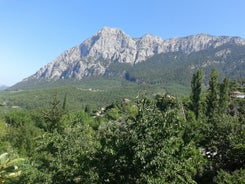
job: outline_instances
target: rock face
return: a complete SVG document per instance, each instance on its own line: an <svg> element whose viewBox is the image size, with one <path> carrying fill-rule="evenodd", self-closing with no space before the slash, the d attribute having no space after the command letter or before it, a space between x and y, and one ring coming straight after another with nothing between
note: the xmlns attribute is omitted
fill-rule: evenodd
<svg viewBox="0 0 245 184"><path fill-rule="evenodd" d="M119 29L113 28L105 27L90 38L86 40L80 45L67 50L51 62L42 68L37 73L26 79L58 79L67 78L81 79L88 76L94 76L103 75L110 64L115 62L135 64L144 60L156 54L171 52L179 52L190 53L200 51L209 48L215 48L227 44L245 45L245 40L238 37L214 36L203 34L194 35L181 38L175 38L164 40L159 37L147 34L139 38L132 38Z"/></svg>

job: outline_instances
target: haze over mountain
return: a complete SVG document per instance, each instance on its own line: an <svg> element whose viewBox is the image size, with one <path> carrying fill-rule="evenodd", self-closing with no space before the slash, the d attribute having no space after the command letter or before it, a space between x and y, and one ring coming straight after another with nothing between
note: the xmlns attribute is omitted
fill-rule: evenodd
<svg viewBox="0 0 245 184"><path fill-rule="evenodd" d="M1 84L0 85L0 91L4 90L8 88L8 86Z"/></svg>
<svg viewBox="0 0 245 184"><path fill-rule="evenodd" d="M188 54L208 49L213 49L228 44L230 45L245 46L245 40L241 38L237 37L217 36L213 36L205 34L192 35L190 36L179 38L175 38L164 40L159 37L147 34L139 38L132 38L121 30L119 29L106 27L97 32L93 37L89 38L79 45L65 51L53 61L43 67L33 75L25 80L36 79L67 79L71 78L76 79L81 79L85 77L92 76L104 75L108 67L113 63L128 63L133 65L141 62L157 54L164 53L178 52ZM229 50L223 50L216 54L219 55L229 54Z"/></svg>

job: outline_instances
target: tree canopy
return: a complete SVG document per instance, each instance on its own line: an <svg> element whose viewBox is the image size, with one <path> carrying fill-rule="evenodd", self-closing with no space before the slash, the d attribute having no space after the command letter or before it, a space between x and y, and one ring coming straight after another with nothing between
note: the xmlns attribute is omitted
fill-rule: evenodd
<svg viewBox="0 0 245 184"><path fill-rule="evenodd" d="M213 70L210 74L209 85L206 92L203 88L202 71L198 70L193 76L191 84L192 90L189 98L180 98L167 93L155 95L154 98L139 94L135 99L114 100L110 105L93 109L89 105L79 111L69 111L69 105L67 101L68 95L63 97L63 102L54 95L48 104L43 109L23 110L19 109L14 111L5 113L0 120L0 164L12 163L11 167L1 166L0 175L0 182L17 184L38 183L42 184L109 183L155 184L164 183L198 183L202 184L243 183L245 167L245 113L244 98L230 98L230 90L238 89L243 92L245 87L225 78L220 84L217 71ZM14 157L5 157L8 153L13 153ZM8 169L8 173L14 176L6 179ZM25 161L16 163L17 159Z"/></svg>

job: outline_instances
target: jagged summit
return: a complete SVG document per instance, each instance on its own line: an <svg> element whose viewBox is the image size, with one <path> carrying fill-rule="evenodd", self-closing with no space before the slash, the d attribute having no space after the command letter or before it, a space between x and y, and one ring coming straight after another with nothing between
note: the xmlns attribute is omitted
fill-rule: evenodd
<svg viewBox="0 0 245 184"><path fill-rule="evenodd" d="M228 43L241 45L245 45L245 40L237 37L211 36L212 35L203 34L193 35L181 38L175 38L164 40L154 35L146 34L138 38L132 38L121 30L116 28L104 27L93 36L89 38L79 45L67 50L51 62L42 68L37 73L26 79L56 79L69 78L80 79L84 77L103 75L110 64L114 62L135 64L145 60L153 55L161 53L174 52L192 53L209 48L214 48Z"/></svg>
<svg viewBox="0 0 245 184"><path fill-rule="evenodd" d="M104 27L95 34L96 35L105 35L120 34L125 34L121 29L117 28L113 28L105 26L106 27Z"/></svg>
<svg viewBox="0 0 245 184"><path fill-rule="evenodd" d="M89 56L89 57L93 57L95 59L103 59L116 60L116 59L120 60L120 61L124 59L124 63L125 62L130 62L129 59L125 59L125 58L121 59L120 57L124 57L122 56L118 56L117 53L118 53L127 52L125 51L134 47L134 42L132 38L119 29L106 27L97 32L94 36L86 40L80 45L81 57L81 58ZM128 54L126 53L123 55Z"/></svg>

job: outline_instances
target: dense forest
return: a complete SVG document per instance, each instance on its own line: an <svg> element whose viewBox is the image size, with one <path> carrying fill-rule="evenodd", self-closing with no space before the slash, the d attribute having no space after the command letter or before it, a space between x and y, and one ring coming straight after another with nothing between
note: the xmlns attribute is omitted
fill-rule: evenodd
<svg viewBox="0 0 245 184"><path fill-rule="evenodd" d="M86 106L79 111L70 111L67 101L68 95L64 95L62 99L58 98L59 92L53 95L48 104L38 108L20 109L0 114L0 183L19 184L47 184L104 183L153 184L170 183L231 184L238 184L245 183L245 99L238 97L232 93L236 91L244 92L244 81L234 81L227 78L220 82L217 70L210 72L207 89L203 89L203 71L199 70L192 76L190 97L177 97L167 93L163 94L156 94L153 99L140 92L135 99L111 100L111 104L102 108L93 108Z"/></svg>

